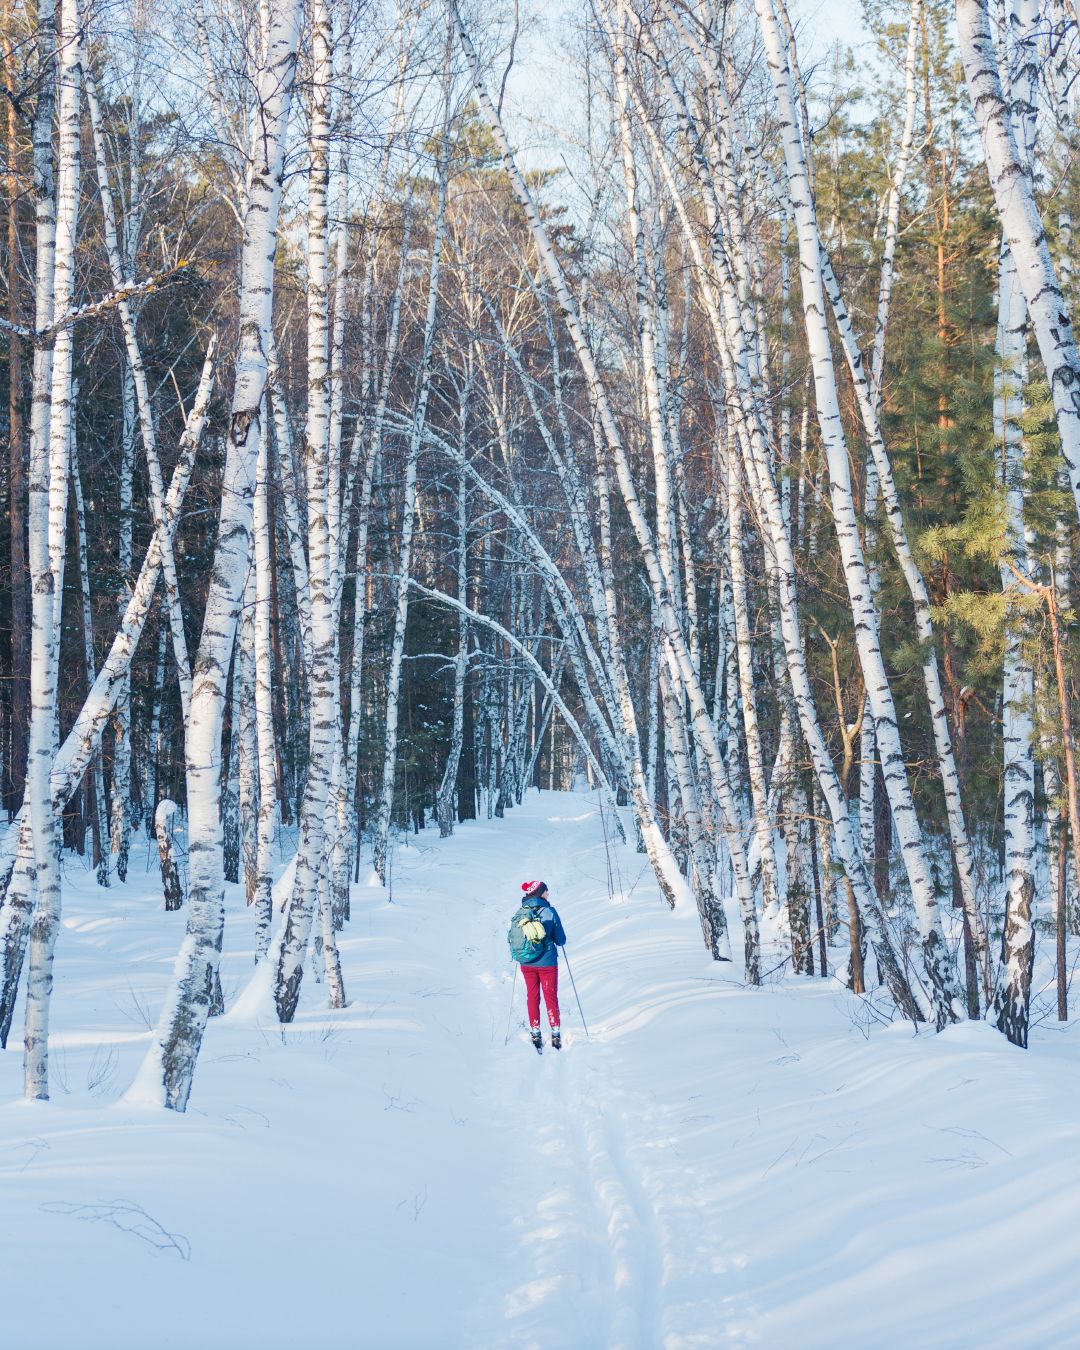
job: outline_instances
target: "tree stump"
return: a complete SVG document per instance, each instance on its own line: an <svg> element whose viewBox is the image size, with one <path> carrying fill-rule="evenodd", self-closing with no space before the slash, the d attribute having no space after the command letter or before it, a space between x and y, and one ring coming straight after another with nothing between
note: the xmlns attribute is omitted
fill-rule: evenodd
<svg viewBox="0 0 1080 1350"><path fill-rule="evenodd" d="M165 907L166 911L176 911L182 907L184 895L177 863L173 824L177 808L176 803L168 799L162 799L158 805L155 815L155 831L159 853Z"/></svg>

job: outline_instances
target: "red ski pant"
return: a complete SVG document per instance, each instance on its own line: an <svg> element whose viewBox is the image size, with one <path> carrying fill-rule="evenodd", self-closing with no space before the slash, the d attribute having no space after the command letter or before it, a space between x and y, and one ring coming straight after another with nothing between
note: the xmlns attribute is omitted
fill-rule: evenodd
<svg viewBox="0 0 1080 1350"><path fill-rule="evenodd" d="M540 1023L540 993L542 989L549 1022L552 1028L558 1028L560 1024L560 1017L557 992L558 976L558 965L542 967L522 965L521 969L526 985L528 1014L531 1027L538 1027Z"/></svg>

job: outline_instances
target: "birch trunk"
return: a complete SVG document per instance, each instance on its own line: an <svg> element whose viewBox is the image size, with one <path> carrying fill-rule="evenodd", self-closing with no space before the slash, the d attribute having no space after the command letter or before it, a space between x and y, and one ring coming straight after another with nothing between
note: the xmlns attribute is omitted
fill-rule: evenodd
<svg viewBox="0 0 1080 1350"><path fill-rule="evenodd" d="M646 120L644 124L682 224L684 236L696 264L704 305L715 337L740 450L755 487L760 517L765 527L779 595L779 617L787 665L799 719L822 795L827 805L838 850L870 932L886 980L904 1016L920 1021L922 1014L887 929L852 830L844 796L824 740L808 676L798 610L794 559L771 467L770 452L751 383L746 353L747 344L734 282L725 252L720 247L715 225L710 222L711 256L707 263L683 197L664 152ZM661 70L664 86L678 112L690 145L695 169L707 203L711 201L712 184L696 127L676 86Z"/></svg>
<svg viewBox="0 0 1080 1350"><path fill-rule="evenodd" d="M813 883L810 832L814 827L809 815L807 796L801 773L791 764L784 769L789 778L783 822L783 829L786 849L786 904L790 933L793 971L800 974L814 976L813 934L811 920L811 902Z"/></svg>
<svg viewBox="0 0 1080 1350"><path fill-rule="evenodd" d="M657 605L676 679L683 684L690 707L694 734L706 755L714 788L723 813L734 867L746 867L735 811L715 735L701 689L657 555L652 532L644 514L625 451L600 375L580 322L577 309L536 208L530 189L520 174L498 114L487 93L477 57L454 2L449 5L458 31L459 41L471 69L474 90L500 150L506 172L523 209L547 279L557 297L613 461L621 491ZM664 876L662 855L657 852L657 876Z"/></svg>
<svg viewBox="0 0 1080 1350"><path fill-rule="evenodd" d="M989 965L988 942L975 891L975 864L964 816L961 789L939 672L929 593L914 557L876 411L875 397L868 388L862 363L832 269L822 249L823 276L851 373L873 457L873 474L867 471L868 502L880 485L889 531L914 607L916 632L923 650L922 671L945 800L947 820L965 910L972 931L985 988L989 991Z"/></svg>
<svg viewBox="0 0 1080 1350"><path fill-rule="evenodd" d="M1030 575L1023 516L1023 434L1019 423L1023 413L1024 350L1026 339L1026 311L1011 254L1003 243L999 287L998 366L995 375L995 434L1001 449L1002 484L1006 503L1006 561L1001 565L1002 587L1009 599L1006 613L1003 676L1003 746L1006 908L1001 965L993 1002L996 1025L1015 1044L1026 1048L1034 943L1033 913L1035 878L1033 711L1034 683L1029 651L1028 597L1014 578L1008 562L1025 577Z"/></svg>
<svg viewBox="0 0 1080 1350"><path fill-rule="evenodd" d="M1025 453L1023 430L1028 311L1011 249L1003 238L1000 255L994 414L995 437L1000 448L1001 482L1005 504L1005 551L1000 570L1006 600L1002 699L1005 856L1005 913L1001 963L994 1000L996 1026L1016 1045L1027 1047L1034 946L1033 911L1036 873L1034 724L1034 676L1030 656L1030 595L1025 593L1032 579L1024 511ZM1030 0L1014 0L1004 41L1007 62L1014 50L1016 65L1012 77L1012 130L1023 177L1031 187L1036 133L1036 104L1039 64L1036 30L1038 6Z"/></svg>
<svg viewBox="0 0 1080 1350"><path fill-rule="evenodd" d="M876 414L880 406L885 347L895 272L895 254L899 231L901 196L912 152L917 101L917 46L923 11L922 0L911 0L905 63L905 113L895 169L889 189L870 375L872 404ZM871 869L875 856L875 805L878 776L877 743L872 712L868 699L864 709L860 745L860 828L864 862ZM872 456L866 466L864 498L865 540L867 554L872 556L876 545L876 523L880 491L877 466ZM970 847L967 851L968 870L960 882L973 892ZM880 580L876 567L871 567L870 576L874 596L879 592ZM984 935L983 952L988 950ZM989 975L984 962L984 977Z"/></svg>
<svg viewBox="0 0 1080 1350"><path fill-rule="evenodd" d="M77 446L72 430L71 449L71 478L74 498L80 585L85 668L88 697L93 687L96 671L84 504ZM109 887L109 840L107 811L101 753L93 756L90 788L93 838L93 859L98 885Z"/></svg>
<svg viewBox="0 0 1080 1350"><path fill-rule="evenodd" d="M249 567L245 584L243 608L239 622L234 657L233 691L233 719L238 745L237 759L239 878L244 887L246 902L250 907L255 901L257 886L257 821L259 810L259 777L255 701L256 694L254 616L256 590L253 568Z"/></svg>
<svg viewBox="0 0 1080 1350"><path fill-rule="evenodd" d="M727 470L729 552L738 675L742 706L747 762L753 807L754 824L761 862L764 904L767 912L775 912L779 906L779 891L773 839L774 826L770 814L758 722L742 539L742 487L738 464L732 460Z"/></svg>
<svg viewBox="0 0 1080 1350"><path fill-rule="evenodd" d="M48 411L48 443L36 436L31 446L29 541L32 580L31 691L32 702L27 783L34 849L37 894L30 930L24 1045L24 1088L27 1098L49 1098L48 1048L53 955L60 923L61 889L58 836L49 780L57 732L57 678L60 638L59 611L66 540L66 508L71 436L73 336L70 324L58 332L53 349ZM65 314L73 307L81 162L80 107L84 36L75 0L63 0L60 11L57 194L52 312Z"/></svg>
<svg viewBox="0 0 1080 1350"><path fill-rule="evenodd" d="M149 733L149 762L148 766L149 780L146 801L147 812L144 821L147 836L153 830L157 804L160 799L160 774L163 739L162 728L162 692L165 675L167 629L163 621L159 626L157 651Z"/></svg>
<svg viewBox="0 0 1080 1350"><path fill-rule="evenodd" d="M11 639L10 732L3 803L11 813L17 809L24 796L30 705L29 695L30 589L25 534L25 503L27 487L25 456L23 345L21 337L12 330L8 339L8 480L11 605L10 621ZM19 169L22 160L20 116L15 100L9 97L6 120L7 194L7 314L13 330L22 322L25 299L20 259L22 212L20 204L26 189ZM18 62L14 45L8 35L2 77L10 90L16 87ZM14 33L15 6L11 0L5 0L2 19L5 35ZM51 76L41 80L42 91L51 99Z"/></svg>
<svg viewBox="0 0 1080 1350"><path fill-rule="evenodd" d="M216 338L210 338L197 391L181 440L161 524L156 528L121 623L97 677L92 694L81 709L58 754L52 770L53 801L62 804L77 785L100 738L104 724L112 712L147 619L160 572L161 538L167 536L171 544L207 418L215 376Z"/></svg>
<svg viewBox="0 0 1080 1350"><path fill-rule="evenodd" d="M904 1015L919 1021L921 1014L890 938L852 833L845 800L824 742L807 674L799 623L791 545L772 474L766 438L752 386L749 352L753 349L742 326L746 312L738 300L726 253L719 249L714 225L712 262L723 301L723 317L687 209L647 119L642 123L649 133L702 280L702 292L728 384L735 401L727 405L735 414L740 446L763 513L771 559L776 568L780 623L788 670L799 717L833 824L837 843L872 936L887 981ZM661 71L665 86L684 123L708 204L711 190L706 161L692 118L672 81Z"/></svg>
<svg viewBox="0 0 1080 1350"><path fill-rule="evenodd" d="M354 556L357 585L354 607L352 665L350 683L350 717L346 737L343 776L338 805L339 812L334 904L337 915L343 919L350 907L344 849L348 838L355 852L359 854L359 822L354 823L357 766L362 719L362 675L367 603L362 599L361 578L366 576L370 511L375 472L379 464L392 378L395 371L414 213L411 195L406 202L395 286L390 299L382 370L372 417L357 420L349 464L363 463ZM370 296L376 259L376 246L372 247L366 262L362 308L366 336L361 386L369 398L375 385L373 342L370 331ZM381 167L379 198L388 170L392 132ZM404 45L399 64L404 62Z"/></svg>
<svg viewBox="0 0 1080 1350"><path fill-rule="evenodd" d="M124 291L135 282L121 255L95 83L88 71L86 82L86 92L95 149L96 168L107 252L114 287L118 293L117 308L124 333L127 362L124 373L124 455L129 461L133 451L132 394L135 402L147 465L152 513L156 524L163 515L165 491L157 448L150 392L137 334L134 313ZM191 671L180 601L179 584L171 542L166 544L163 536L161 559L164 585L185 726L190 709ZM128 220L128 259L133 259L137 239L131 237L137 228ZM129 532L126 547L129 567L131 546Z"/></svg>
<svg viewBox="0 0 1080 1350"><path fill-rule="evenodd" d="M229 884L239 884L241 873L241 849L239 803L239 750L241 734L240 717L240 701L236 693L236 683L242 679L240 647L234 644L231 664L232 668L228 700L230 717L228 751L221 768L221 797L220 810L222 833L222 863L224 880Z"/></svg>
<svg viewBox="0 0 1080 1350"><path fill-rule="evenodd" d="M155 810L155 833L159 855L165 911L175 911L181 909L183 904L183 892L176 855L174 828L177 805L170 800L162 799Z"/></svg>
<svg viewBox="0 0 1080 1350"><path fill-rule="evenodd" d="M311 592L307 557L304 547L306 528L299 509L299 493L294 451L294 438L284 395L281 388L276 344L272 332L268 339L269 408L273 418L281 495L282 513L292 569L305 669L310 668L312 643L311 628Z"/></svg>
<svg viewBox="0 0 1080 1350"><path fill-rule="evenodd" d="M116 872L121 883L127 880L130 847L131 745L130 676L130 670L122 678L113 719L113 760L111 818L111 851L116 861ZM132 560L133 513L132 508L135 427L134 390L129 367L125 364L122 376L122 414L118 551L118 563L122 587L118 605L122 615L131 599L130 578Z"/></svg>
<svg viewBox="0 0 1080 1350"><path fill-rule="evenodd" d="M270 488L269 438L264 416L261 427L256 474L256 489L253 507L253 540L255 692L259 801L254 902L255 910L255 960L260 960L268 952L273 911L272 892L273 844L277 820L277 779L275 759L276 751L273 709L273 657L271 645L271 533L268 496Z"/></svg>
<svg viewBox="0 0 1080 1350"><path fill-rule="evenodd" d="M324 854L326 819L334 757L339 737L336 533L340 483L331 471L330 414L329 243L328 213L330 110L329 95L332 37L330 11L324 0L312 0L312 70L309 142L307 280L307 360L308 394L305 455L311 607L310 709L307 771L294 884L277 963L274 995L280 1022L292 1022L297 1007L312 918L317 907L325 908L323 876L328 864Z"/></svg>
<svg viewBox="0 0 1080 1350"><path fill-rule="evenodd" d="M337 838L334 877L334 903L336 915L343 921L349 914L349 879L352 869L352 856L359 853L358 824L355 820L358 760L363 711L363 670L366 615L367 545L374 474L376 446L373 439L365 456L354 551L355 592L349 694L349 718L343 752L342 781L339 786Z"/></svg>
<svg viewBox="0 0 1080 1350"><path fill-rule="evenodd" d="M882 768L922 938L924 963L930 980L935 1024L940 1028L961 1015L955 972L942 932L937 902L901 748L894 702L881 654L878 616L872 599L852 496L848 458L826 320L826 301L816 214L792 92L787 55L771 0L754 0L779 113L790 195L798 234L805 327L813 365L819 425L828 461L833 514L854 621L856 640L881 753Z"/></svg>
<svg viewBox="0 0 1080 1350"><path fill-rule="evenodd" d="M196 667L186 751L189 824L189 893L187 933L178 955L172 984L140 1076L147 1087L160 1093L164 1106L184 1111L219 968L223 926L224 880L219 806L222 726L228 667L250 554L251 512L272 315L274 259L286 137L295 69L300 17L300 0L268 0L267 56L258 73L256 121L252 125L253 152L241 264L240 336L216 549Z"/></svg>
<svg viewBox="0 0 1080 1350"><path fill-rule="evenodd" d="M1064 457L1077 510L1080 514L1080 357L1073 332L1070 301L1060 285L1029 173L1025 171L1023 156L1003 88L1001 71L989 14L989 0L955 0L958 45L997 211L1050 387Z"/></svg>
<svg viewBox="0 0 1080 1350"><path fill-rule="evenodd" d="M331 497L332 517L331 522L335 578L335 617L340 630L344 584L346 577L353 484L359 458L359 439L355 437L343 486L341 482L345 378L345 325L348 288L350 201L349 193L352 104L353 61L352 54L352 25L346 21L343 37L340 78L342 92L338 120L347 132L339 137L336 203L338 229L335 247L335 278L330 358L330 401L329 424ZM330 799L334 815L328 877L333 930L340 930L349 916L352 824L352 804L347 786L348 766L340 728L335 744L334 767ZM341 659L339 636L337 655L339 683ZM357 430L364 425L363 414L357 416ZM360 610L354 604L354 624ZM359 596L359 578L355 594Z"/></svg>
<svg viewBox="0 0 1080 1350"><path fill-rule="evenodd" d="M452 834L454 826L457 778L463 744L465 687L468 657L469 627L466 616L458 610L458 645L455 657L450 744L437 795L437 815L441 837L446 838ZM468 503L466 478L463 470L458 474L457 493L457 599L462 607L467 603L468 569ZM463 455L466 449L468 395L463 391L459 416L459 438Z"/></svg>
<svg viewBox="0 0 1080 1350"><path fill-rule="evenodd" d="M103 730L116 704L150 609L160 570L158 559L158 537L156 531L122 621L89 695L52 764L50 783L54 813L58 814L78 784L100 743ZM25 807L6 836L18 851L0 864L0 883L10 877L0 910L0 1048L7 1044L25 952L34 882L34 857L30 813ZM205 422L213 383L216 342L211 339L204 363L199 388L181 444L167 502L163 530L174 531Z"/></svg>
<svg viewBox="0 0 1080 1350"><path fill-rule="evenodd" d="M428 280L426 310L416 406L413 415L406 457L401 541L398 553L393 634L387 679L386 725L382 775L374 829L373 866L381 882L386 885L388 844L396 781L400 678L406 631L416 507L417 464L426 418L431 382L431 362L436 320L439 282L446 228L446 207L450 167L449 162L448 126L449 106L444 111L447 122L440 168L437 212L432 243Z"/></svg>

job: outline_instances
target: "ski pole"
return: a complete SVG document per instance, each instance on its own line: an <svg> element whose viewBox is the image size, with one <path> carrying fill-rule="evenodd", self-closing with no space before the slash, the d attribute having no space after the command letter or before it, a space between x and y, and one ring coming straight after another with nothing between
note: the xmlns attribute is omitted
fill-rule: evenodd
<svg viewBox="0 0 1080 1350"><path fill-rule="evenodd" d="M508 1015L506 1034L504 1040L504 1046L508 1044L511 1027L515 991L516 989L516 969L511 982L511 988L510 1007Z"/></svg>
<svg viewBox="0 0 1080 1350"><path fill-rule="evenodd" d="M564 944L562 951L563 959L566 964L567 969L571 982L581 1019L587 1038L591 1038L584 1016L580 1000Z"/></svg>

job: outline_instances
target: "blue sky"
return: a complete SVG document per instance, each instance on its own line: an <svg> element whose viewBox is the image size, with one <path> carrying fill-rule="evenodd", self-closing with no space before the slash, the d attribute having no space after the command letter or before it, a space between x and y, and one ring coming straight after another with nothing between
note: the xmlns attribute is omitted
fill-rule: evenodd
<svg viewBox="0 0 1080 1350"><path fill-rule="evenodd" d="M510 133L522 163L527 167L555 167L561 160L571 164L575 156L569 144L582 133L582 106L577 65L566 57L562 26L573 28L583 9L583 0L521 0L523 35L518 44L514 68L508 84L504 110ZM832 44L838 41L856 48L869 39L862 22L860 0L791 0L793 16L797 22L804 69L823 58ZM506 0L499 8L504 17L512 11ZM501 68L492 74L495 85L501 75ZM510 29L505 24L500 31L508 38Z"/></svg>

